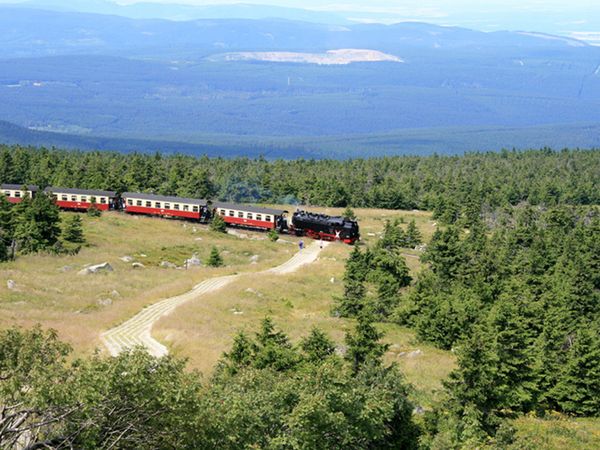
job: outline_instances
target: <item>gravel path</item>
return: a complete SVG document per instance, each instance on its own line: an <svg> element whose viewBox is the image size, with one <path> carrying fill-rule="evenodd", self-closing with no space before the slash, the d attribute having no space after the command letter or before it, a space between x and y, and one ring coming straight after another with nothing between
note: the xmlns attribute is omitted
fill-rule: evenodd
<svg viewBox="0 0 600 450"><path fill-rule="evenodd" d="M113 357L124 350L139 346L145 347L150 354L159 357L167 355L169 350L151 336L152 327L160 318L170 313L182 304L199 298L203 295L217 291L244 275L240 274L214 278L204 281L185 294L163 300L145 308L133 317L120 325L101 334L100 339ZM280 266L260 272L259 275L267 275L271 274L284 275L294 272L304 265L314 262L317 258L320 251L319 242L314 242L309 246L297 253L289 260ZM323 242L324 248L329 242Z"/></svg>

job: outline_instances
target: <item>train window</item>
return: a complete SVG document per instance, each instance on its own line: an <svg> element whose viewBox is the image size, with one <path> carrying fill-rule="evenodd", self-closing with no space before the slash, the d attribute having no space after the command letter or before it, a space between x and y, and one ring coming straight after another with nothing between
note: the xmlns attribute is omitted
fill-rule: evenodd
<svg viewBox="0 0 600 450"><path fill-rule="evenodd" d="M240 211L239 213L238 211L238 216L239 218L243 218L244 217L244 213Z"/></svg>
<svg viewBox="0 0 600 450"><path fill-rule="evenodd" d="M155 202L155 208L161 208L161 203L159 202Z"/></svg>
<svg viewBox="0 0 600 450"><path fill-rule="evenodd" d="M10 191L5 191L4 193L6 196L10 196L11 195Z"/></svg>
<svg viewBox="0 0 600 450"><path fill-rule="evenodd" d="M136 200L136 205L138 206L142 206L142 200Z"/></svg>
<svg viewBox="0 0 600 450"><path fill-rule="evenodd" d="M164 209L170 209L170 203L165 203L164 205Z"/></svg>
<svg viewBox="0 0 600 450"><path fill-rule="evenodd" d="M175 210L179 210L180 209L180 205L178 204L174 204L174 208Z"/></svg>
<svg viewBox="0 0 600 450"><path fill-rule="evenodd" d="M77 197L76 195L72 195L71 197L71 201L75 202L77 201Z"/></svg>
<svg viewBox="0 0 600 450"><path fill-rule="evenodd" d="M83 202L87 202L87 197L85 196L81 196L81 201Z"/></svg>
<svg viewBox="0 0 600 450"><path fill-rule="evenodd" d="M133 203L132 199L127 199L127 205L132 206L133 204Z"/></svg>
<svg viewBox="0 0 600 450"><path fill-rule="evenodd" d="M193 206L193 212L197 212L199 211L199 207L197 206Z"/></svg>
<svg viewBox="0 0 600 450"><path fill-rule="evenodd" d="M262 216L261 214L257 214L256 216L256 220L262 221Z"/></svg>
<svg viewBox="0 0 600 450"><path fill-rule="evenodd" d="M68 196L66 195L62 195L61 198L62 201L66 201L68 200Z"/></svg>
<svg viewBox="0 0 600 450"><path fill-rule="evenodd" d="M271 216L267 215L265 217L265 221L270 222L271 222Z"/></svg>
<svg viewBox="0 0 600 450"><path fill-rule="evenodd" d="M233 210L229 210L229 215L230 217L234 217L235 216L235 212Z"/></svg>
<svg viewBox="0 0 600 450"><path fill-rule="evenodd" d="M15 191L15 197L17 198L21 197L21 192L19 191Z"/></svg>
<svg viewBox="0 0 600 450"><path fill-rule="evenodd" d="M95 203L97 202L97 200L95 196L91 196L90 201L90 202Z"/></svg>
<svg viewBox="0 0 600 450"><path fill-rule="evenodd" d="M104 197L100 197L100 203L102 204L106 204L106 198Z"/></svg>
<svg viewBox="0 0 600 450"><path fill-rule="evenodd" d="M189 205L185 204L183 206L183 211L189 211Z"/></svg>
<svg viewBox="0 0 600 450"><path fill-rule="evenodd" d="M150 208L152 205L151 201L146 201L145 204L146 207Z"/></svg>
<svg viewBox="0 0 600 450"><path fill-rule="evenodd" d="M55 194L52 195L52 196L55 201L58 200L58 196Z"/></svg>
<svg viewBox="0 0 600 450"><path fill-rule="evenodd" d="M223 209L220 210L220 215L224 215L222 216L226 215L226 211Z"/></svg>
<svg viewBox="0 0 600 450"><path fill-rule="evenodd" d="M251 213L247 213L247 218L249 219L253 219L253 214Z"/></svg>

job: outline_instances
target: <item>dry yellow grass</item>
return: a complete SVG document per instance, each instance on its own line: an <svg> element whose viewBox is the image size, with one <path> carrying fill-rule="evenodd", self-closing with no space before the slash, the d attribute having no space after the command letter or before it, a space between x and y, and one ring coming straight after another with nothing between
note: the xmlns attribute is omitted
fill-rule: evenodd
<svg viewBox="0 0 600 450"><path fill-rule="evenodd" d="M100 346L99 333L133 316L145 306L187 291L203 280L220 275L235 273L250 273L223 290L201 298L176 310L172 315L162 319L153 330L154 337L167 345L174 354L189 358L191 366L209 374L222 353L230 347L234 335L241 330L254 331L267 314L296 341L316 325L328 332L341 345L345 331L352 326L352 321L331 317L330 312L334 296L341 294L344 262L352 248L339 243L326 248L317 262L289 276L270 275L257 277L251 273L275 266L287 260L296 252L298 238L283 235L281 243L270 243L263 233L242 232L262 240L244 239L210 232L207 227L186 222L133 216L109 212L96 220L83 216L85 232L90 245L75 256L60 257L39 255L23 256L13 262L0 265L0 329L16 324L28 326L38 323L58 330L60 337L73 345L77 353L88 352ZM386 341L393 345L386 359L398 363L409 379L419 390L419 400L426 404L454 363L451 354L412 342L415 334L396 325L385 324ZM356 209L364 243L373 244L378 238L385 220L400 216L407 223L414 218L425 238L429 239L435 228L429 213ZM227 267L218 269L197 268L186 271L157 267L162 260L180 263L195 251L204 260L214 243L221 250ZM116 270L106 274L80 276L76 273L86 265L108 261ZM413 273L419 269L418 252L406 249L407 261ZM147 266L137 270L119 258L128 254ZM310 208L327 214L340 214L342 209ZM10 278L17 283L18 291L8 291L6 283ZM112 299L112 305L103 306L98 303L104 299ZM259 255L258 264L250 264L252 255ZM420 349L422 354L410 355Z"/></svg>
<svg viewBox="0 0 600 450"><path fill-rule="evenodd" d="M174 354L188 358L191 366L206 374L210 373L223 352L229 349L235 334L242 330L249 333L255 332L264 316L271 316L279 327L295 342L308 333L312 326L318 326L328 333L338 344L343 345L345 331L352 327L352 321L333 317L330 313L335 296L340 296L343 291L342 281L345 261L352 247L336 244L326 248L316 263L303 268L298 272L288 276L264 275L260 277L246 276L220 291L204 296L197 301L184 305L169 316L163 318L154 327L153 334L159 341L166 343ZM454 366L454 357L449 353L414 342L414 333L393 324L381 324L386 334L385 341L392 345L386 357L389 362L396 362L418 391L416 397L421 404L429 404L436 391L441 388L441 381ZM410 221L414 217L425 236L429 238L435 229L429 215L421 212L396 212L377 210L357 210L364 242L374 243L383 226L384 220L398 215ZM418 267L418 258L406 258L414 272ZM340 210L321 209L330 214L340 213Z"/></svg>
<svg viewBox="0 0 600 450"><path fill-rule="evenodd" d="M100 332L133 315L146 305L186 291L204 279L245 270L256 271L278 264L289 258L286 246L263 240L240 239L234 236L214 234L207 227L179 221L132 216L118 213L109 213L96 220L83 216L85 233L90 245L74 256L31 255L19 257L16 261L0 265L0 329L15 324L28 326L37 323L57 329L62 339L72 344L76 350L91 350L100 345L98 338ZM190 258L195 251L204 261L214 243L220 249L227 267L218 269L204 268L192 268L188 270L165 269L157 266L163 260L175 260L181 265L185 255ZM76 274L87 264L96 264L108 261L114 268L114 272L83 276ZM145 265L145 269L134 269L130 263L120 261L122 256L131 256ZM7 290L7 280L15 280L18 290ZM259 255L258 264L252 265L250 259L254 255ZM100 305L104 299L110 299L113 304L106 306ZM261 238L265 235L255 234Z"/></svg>

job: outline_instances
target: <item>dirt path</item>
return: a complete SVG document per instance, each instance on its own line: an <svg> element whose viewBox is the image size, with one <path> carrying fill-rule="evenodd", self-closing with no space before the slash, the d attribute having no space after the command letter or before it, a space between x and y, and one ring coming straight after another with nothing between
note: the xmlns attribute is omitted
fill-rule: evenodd
<svg viewBox="0 0 600 450"><path fill-rule="evenodd" d="M160 357L168 354L168 349L150 335L154 323L164 316L170 313L182 304L199 298L203 295L217 291L246 274L239 274L214 278L204 281L185 294L163 300L147 307L130 319L120 325L101 334L100 339L112 356L116 356L124 350L139 346L145 347L150 354ZM280 266L258 273L264 275L274 274L281 275L292 273L302 266L313 262L317 259L320 249L318 242L314 242L309 246L296 254L289 260ZM323 242L324 247L329 243Z"/></svg>

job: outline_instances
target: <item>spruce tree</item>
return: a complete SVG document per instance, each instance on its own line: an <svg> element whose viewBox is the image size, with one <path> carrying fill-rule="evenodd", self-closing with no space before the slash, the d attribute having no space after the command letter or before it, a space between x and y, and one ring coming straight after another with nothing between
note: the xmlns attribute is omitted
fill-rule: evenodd
<svg viewBox="0 0 600 450"><path fill-rule="evenodd" d="M207 266L212 267L219 267L223 266L223 260L216 246L213 246L210 253L209 257L206 262Z"/></svg>
<svg viewBox="0 0 600 450"><path fill-rule="evenodd" d="M13 219L14 211L11 204L8 201L4 195L0 194L0 261L4 261L10 258L10 252L9 248L12 246L14 230L14 226Z"/></svg>
<svg viewBox="0 0 600 450"><path fill-rule="evenodd" d="M220 214L216 213L213 217L210 225L210 229L213 231L221 233L226 233L226 223Z"/></svg>
<svg viewBox="0 0 600 450"><path fill-rule="evenodd" d="M422 236L416 225L415 220L411 220L407 226L406 235L406 246L412 248L416 247L422 243Z"/></svg>
<svg viewBox="0 0 600 450"><path fill-rule="evenodd" d="M342 218L343 217L349 220L356 220L357 218L355 213L353 209L349 206L348 205L342 214Z"/></svg>
<svg viewBox="0 0 600 450"><path fill-rule="evenodd" d="M82 220L79 214L72 214L65 219L65 224L63 229L62 236L64 241L72 243L79 244L85 243L85 239L84 235L83 230Z"/></svg>
<svg viewBox="0 0 600 450"><path fill-rule="evenodd" d="M51 249L58 240L61 232L59 210L51 198L43 194L39 194L32 200L27 197L20 202L15 209L16 218L15 223L14 236L20 248L23 253L31 253Z"/></svg>
<svg viewBox="0 0 600 450"><path fill-rule="evenodd" d="M345 341L348 348L345 357L352 365L352 369L355 374L359 372L362 366L367 363L372 363L377 365L381 364L383 356L389 347L389 345L380 342L384 334L378 331L373 324L373 320L372 316L366 311L358 315L355 328L352 332L348 332L345 337Z"/></svg>
<svg viewBox="0 0 600 450"><path fill-rule="evenodd" d="M305 355L306 360L313 363L321 363L328 357L334 354L335 346L327 334L317 327L313 327L309 335L302 339L300 346Z"/></svg>
<svg viewBox="0 0 600 450"><path fill-rule="evenodd" d="M598 416L600 412L600 339L599 335L600 326L588 326L579 329L574 339L574 343L568 352L568 358L556 387L551 392L551 396L556 399L557 403L564 412L582 416Z"/></svg>

